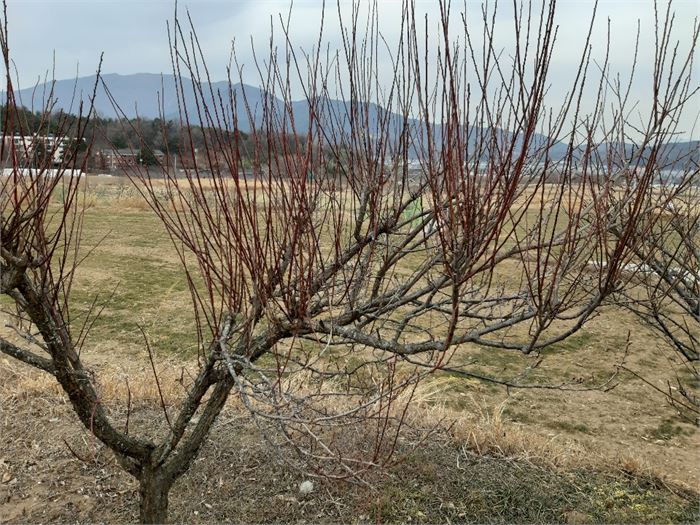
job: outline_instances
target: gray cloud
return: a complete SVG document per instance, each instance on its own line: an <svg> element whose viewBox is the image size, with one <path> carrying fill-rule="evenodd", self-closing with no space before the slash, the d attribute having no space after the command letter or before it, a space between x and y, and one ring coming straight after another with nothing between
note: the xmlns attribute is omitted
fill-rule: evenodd
<svg viewBox="0 0 700 525"><path fill-rule="evenodd" d="M175 3L171 0L9 0L10 42L21 86L28 87L47 74L51 75L53 50L55 53L55 77L59 79L92 74L96 69L100 52L104 52L103 71L109 73L170 72L170 60L165 21L172 20ZM256 83L250 41L264 55L268 43L271 19L278 28L277 17L288 12L290 2L279 0L179 0L180 11L188 9L196 26L214 81L225 78L232 43L235 38L239 58L245 65L245 81ZM639 56L638 79L633 88L633 97L643 102L650 96L649 79L653 58L653 3L649 0L601 0L593 39L594 55L601 60L605 47L608 18L611 25L610 70L629 74L638 19L642 29ZM558 44L551 71L552 87L551 103L561 96L572 76L583 42L593 4L593 0L568 0L559 3L557 19L559 26ZM317 43L322 2L309 0L294 2L291 29L295 45L306 50ZM676 13L675 32L681 48L687 47L695 19L700 13L700 3L695 0L676 0L673 5ZM381 31L390 43L398 38L401 2L397 0L379 1ZM513 41L511 17L505 5L497 21L497 43L507 52ZM335 2L329 1L327 5L325 39L331 48L339 48L340 41ZM436 0L418 1L418 6L436 25L439 12ZM481 2L467 1L468 23L478 26ZM689 112L681 126L688 136L697 115ZM458 36L460 28L459 16L453 16L453 35ZM385 82L390 81L389 59L385 55L384 59ZM351 2L341 2L341 11L348 15ZM460 2L453 2L456 13L464 7ZM698 84L698 74L693 80Z"/></svg>

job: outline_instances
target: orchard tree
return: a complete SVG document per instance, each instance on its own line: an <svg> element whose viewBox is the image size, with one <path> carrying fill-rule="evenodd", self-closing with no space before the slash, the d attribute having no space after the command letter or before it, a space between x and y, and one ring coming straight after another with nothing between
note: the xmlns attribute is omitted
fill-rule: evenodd
<svg viewBox="0 0 700 525"><path fill-rule="evenodd" d="M635 252L636 260L627 270L632 276L630 286L620 292L621 304L636 314L641 321L655 332L674 352L670 359L677 371L675 382L668 382L665 388L660 388L633 370L629 370L665 396L681 417L696 424L700 419L700 297L700 143L695 142L680 150L669 149L658 163L666 168L660 173L654 189L656 206L649 215L655 226L646 229L644 235L636 233ZM619 227L613 226L612 234L619 235ZM621 221L626 219L624 212Z"/></svg>
<svg viewBox="0 0 700 525"><path fill-rule="evenodd" d="M496 13L483 7L477 32L443 2L434 39L424 37L413 3L404 3L399 39L390 45L380 33L376 3L370 5L366 21L355 4L348 20L339 8L342 46L333 55L322 52L323 23L317 46L301 55L293 45L288 22L282 21L280 47L272 38L268 56L257 63L264 99L256 106L233 83L241 68L229 70L229 91L213 93L195 31L176 20L171 33L183 151L192 151L192 133L202 134L205 164L194 158L182 177L136 167L128 174L170 236L190 288L199 345L198 368L178 406L165 407L158 436L124 433L122 422L99 398L99 377L85 366L80 351L86 335L70 318L71 282L79 266L83 210L78 177L48 178L40 171L26 174L10 140L1 144L13 161L11 175L0 180L0 291L13 302L13 324L22 337L21 345L0 337L0 351L56 377L82 424L113 452L120 465L140 483L140 521L166 522L169 488L189 468L230 396L237 396L274 444L294 446L301 465L335 478L350 478L390 460L418 380L441 370L512 385L512 379L476 375L458 356L467 343L527 355L574 334L625 282L623 269L636 258L640 240L656 223L644 213L653 206L655 164L627 151L631 102L610 74L606 59L592 67L591 26L565 99L555 107L547 106L548 73L557 38L554 2L515 4L510 34L515 35L514 52L505 56L496 45ZM654 114L647 126L632 128L648 160L671 140L670 130L689 99L688 81L696 33L686 61L672 53L671 32L661 23L653 75L653 97L634 108ZM4 137L11 137L14 102L5 17L0 38L7 74L8 110L5 114ZM339 424L362 427L366 440L348 453L335 436ZM386 47L392 64L389 84L380 86L380 50ZM82 139L87 119L80 118L61 134ZM303 89L303 111L292 100L291 84ZM583 114L582 99L598 101L592 114ZM238 130L245 121L251 130L244 143ZM51 196L58 187L64 197L57 203ZM367 370L374 381L357 381ZM125 135L135 124L123 119Z"/></svg>

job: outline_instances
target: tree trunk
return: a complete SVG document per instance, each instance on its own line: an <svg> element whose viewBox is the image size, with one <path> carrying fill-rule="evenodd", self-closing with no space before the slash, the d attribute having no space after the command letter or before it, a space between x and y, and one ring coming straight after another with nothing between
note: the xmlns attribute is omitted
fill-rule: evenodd
<svg viewBox="0 0 700 525"><path fill-rule="evenodd" d="M140 496L140 515L139 519L141 523L150 524L161 524L167 522L168 496L172 483L165 480L163 476L149 469L144 469L139 480L140 484L139 494Z"/></svg>

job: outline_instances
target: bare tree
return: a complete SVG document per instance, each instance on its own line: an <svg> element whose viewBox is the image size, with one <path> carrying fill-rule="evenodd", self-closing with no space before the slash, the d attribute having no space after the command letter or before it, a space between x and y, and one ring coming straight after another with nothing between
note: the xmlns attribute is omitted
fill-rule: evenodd
<svg viewBox="0 0 700 525"><path fill-rule="evenodd" d="M347 478L390 460L417 382L428 373L445 370L513 385L517 379L478 376L461 360L459 350L467 343L529 355L576 332L624 282L623 269L636 258L640 237L655 226L643 214L650 204L653 173L630 172L629 165L644 165L640 157L600 153L625 150L628 96L608 81L607 60L601 64L603 73L592 86L590 31L565 101L553 109L546 105L549 65L556 42L555 2L543 3L539 12L530 4L516 4L513 21L515 53L506 59L495 44L495 11L482 8L482 34L473 34L463 14L457 40L453 38L449 7L442 2L439 37L434 44L422 40L414 5L404 4L400 40L391 46L382 38L375 4L364 21L356 4L349 20L341 18L342 47L336 54L322 54L323 29L315 49L302 54L292 44L288 21L281 19L282 43L257 63L264 98L257 106L249 102L245 90L233 89L241 68L230 67L228 93L213 92L196 34L176 20L170 36L185 151L194 151L187 134L194 124L203 126L206 166L193 159L182 177L165 167L157 176L136 166L129 175L169 234L189 283L199 342L198 368L179 406L163 406L163 430L157 438L137 437L122 431L97 395L97 378L84 366L79 350L86 334L69 316L70 284L80 261L81 205L78 177L48 178L40 171L26 174L13 154L12 174L1 182L2 293L13 299L15 325L28 344L19 346L0 338L1 351L55 376L85 427L111 449L124 469L140 480L140 521L165 522L170 487L191 465L232 391L240 398L271 441L293 444L297 460L324 475ZM674 111L681 111L688 94L668 87L689 81L689 68L668 67L668 32L660 32L650 123L639 132L643 144L658 148L670 141ZM368 425L374 430L349 455L333 430L340 424ZM1 42L7 70L8 108L14 106L5 16ZM392 82L379 84L380 48L392 58ZM236 130L246 120L253 131L245 149ZM303 88L304 110L292 101L292 82ZM583 114L580 101L591 96L598 102L592 114ZM195 104L186 104L186 89L196 92ZM58 206L50 200L59 188L64 196ZM5 122L4 137L12 136L12 127ZM624 208L627 222L617 221ZM236 111L241 99L247 111Z"/></svg>
<svg viewBox="0 0 700 525"><path fill-rule="evenodd" d="M700 379L700 238L700 171L698 167L698 145L680 152L667 152L673 156L664 160L671 169L659 171L659 179L654 191L658 193L657 206L649 212L659 217L651 231L641 237L635 248L636 260L628 270L633 276L632 283L637 286L630 287L621 294L621 303L636 314L643 322L661 336L674 352L677 371L675 384L668 382L666 388L662 389L648 381L633 370L628 370L662 393L683 418L696 423L700 414L700 401L697 390Z"/></svg>
<svg viewBox="0 0 700 525"><path fill-rule="evenodd" d="M648 190L649 196L642 204L643 210L634 230L625 231L623 227L632 217L633 208L616 203L617 219L610 223L610 232L618 241L628 234L634 237L633 246L634 258L622 268L625 280L629 283L618 296L619 301L662 337L680 359L680 368L675 385L669 382L664 391L629 368L623 367L663 394L685 419L695 422L700 415L700 400L697 393L700 376L698 365L700 358L700 216L700 143L696 141L673 143L667 139L684 132L677 125L681 113L688 110L683 104L675 105L666 102L674 96L680 101L690 100L700 89L689 74L668 79L661 101L649 114L648 128L664 117L675 123L655 137L644 136L641 140L628 139L630 144L626 152L613 152L610 156L616 165L625 165L626 176L637 180L643 178L653 181ZM675 44L670 37L674 20L670 15L670 3L664 19L656 9L657 56L666 56ZM684 57L673 53L668 68L690 73L692 66L692 55ZM699 30L697 20L690 41L692 49L697 42ZM662 74L658 61L653 74L657 78ZM619 83L612 90L618 98L621 92Z"/></svg>

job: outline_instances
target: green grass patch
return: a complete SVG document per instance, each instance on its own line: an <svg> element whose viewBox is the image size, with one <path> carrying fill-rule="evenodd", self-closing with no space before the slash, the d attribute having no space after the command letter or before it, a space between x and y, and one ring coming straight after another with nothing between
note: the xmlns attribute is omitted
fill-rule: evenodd
<svg viewBox="0 0 700 525"><path fill-rule="evenodd" d="M658 440L668 441L678 436L692 435L696 429L689 429L670 418L665 420L656 427L649 429L648 434L651 438Z"/></svg>

